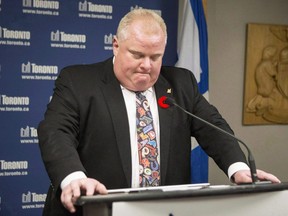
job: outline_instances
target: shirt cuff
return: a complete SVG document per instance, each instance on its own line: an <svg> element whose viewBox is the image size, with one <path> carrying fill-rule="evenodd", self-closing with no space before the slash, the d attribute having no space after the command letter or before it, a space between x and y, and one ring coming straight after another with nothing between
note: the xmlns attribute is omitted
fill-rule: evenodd
<svg viewBox="0 0 288 216"><path fill-rule="evenodd" d="M245 163L241 162L236 162L229 166L228 171L228 176L231 182L232 181L233 183L233 179L231 179L234 174L238 171L243 170L250 170L249 166Z"/></svg>
<svg viewBox="0 0 288 216"><path fill-rule="evenodd" d="M78 179L84 178L88 178L87 177L84 173L85 172L79 171L75 171L77 172L74 172L65 177L62 181L60 187L61 185L61 189L65 188L67 185L71 183L71 181Z"/></svg>

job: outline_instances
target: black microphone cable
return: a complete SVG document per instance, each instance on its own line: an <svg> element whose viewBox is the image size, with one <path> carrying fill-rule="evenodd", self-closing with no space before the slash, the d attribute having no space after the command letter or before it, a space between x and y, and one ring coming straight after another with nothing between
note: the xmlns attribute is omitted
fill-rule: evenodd
<svg viewBox="0 0 288 216"><path fill-rule="evenodd" d="M251 174L252 182L253 183L259 182L257 175L256 166L254 158L248 146L240 139L228 132L224 130L197 116L189 112L176 103L174 99L169 97L166 97L167 98L161 101L165 104L172 105L174 105L175 106L187 114L197 119L215 129L235 139L241 143L246 149L248 154L248 161ZM166 96L162 96L164 97ZM160 105L161 107L161 104Z"/></svg>

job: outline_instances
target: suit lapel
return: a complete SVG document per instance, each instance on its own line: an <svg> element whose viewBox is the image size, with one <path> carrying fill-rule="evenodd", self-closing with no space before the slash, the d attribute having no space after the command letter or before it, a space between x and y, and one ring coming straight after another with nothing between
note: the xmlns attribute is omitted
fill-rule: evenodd
<svg viewBox="0 0 288 216"><path fill-rule="evenodd" d="M130 151L131 153L130 140L129 129L128 118L124 100L121 88L119 83L114 74L112 64L112 60L110 65L108 63L109 67L105 72L103 79L103 92L111 117L115 133L118 148L121 159L123 170L125 174L128 185L129 187L131 184L131 169L132 171Z"/></svg>
<svg viewBox="0 0 288 216"><path fill-rule="evenodd" d="M160 125L160 152L161 180L161 184L164 185L165 183L167 170L168 168L167 166L169 157L170 139L172 120L173 108L169 108L165 109L161 108L158 104L159 119ZM171 87L167 81L160 75L158 80L155 85L156 96L158 100L162 96L172 97L173 96L173 92Z"/></svg>

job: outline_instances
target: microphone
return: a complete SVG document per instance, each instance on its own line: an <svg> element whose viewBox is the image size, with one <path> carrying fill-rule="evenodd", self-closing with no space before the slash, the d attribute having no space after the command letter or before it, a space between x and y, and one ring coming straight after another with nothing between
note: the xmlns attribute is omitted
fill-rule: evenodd
<svg viewBox="0 0 288 216"><path fill-rule="evenodd" d="M257 175L255 161L251 151L250 150L246 144L241 140L232 134L226 131L221 128L216 126L205 120L187 111L179 105L176 103L174 99L170 97L163 96L158 99L158 103L160 107L165 109L170 107L174 105L175 106L190 116L199 120L205 124L227 135L235 139L241 143L246 149L248 153L248 161L251 174L252 182L253 183L259 182Z"/></svg>

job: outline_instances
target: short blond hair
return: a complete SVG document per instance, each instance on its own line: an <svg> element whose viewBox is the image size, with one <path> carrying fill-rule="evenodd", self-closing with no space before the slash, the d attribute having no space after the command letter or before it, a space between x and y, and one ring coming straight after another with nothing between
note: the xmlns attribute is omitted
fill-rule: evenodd
<svg viewBox="0 0 288 216"><path fill-rule="evenodd" d="M119 40L123 40L127 38L127 34L129 26L133 23L134 20L141 18L148 19L154 21L155 21L155 23L159 25L163 32L165 37L165 44L167 41L167 28L165 23L161 16L160 16L155 12L153 10L145 9L141 9L143 8L139 9L135 9L126 14L121 20L118 26L116 36Z"/></svg>

